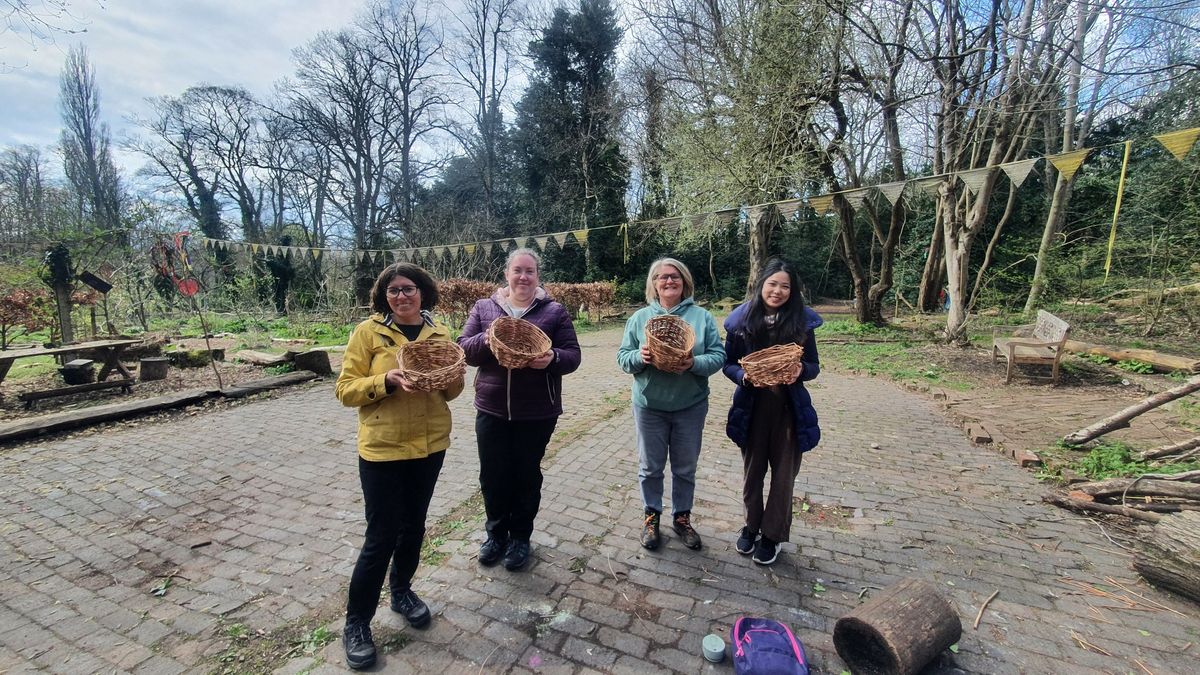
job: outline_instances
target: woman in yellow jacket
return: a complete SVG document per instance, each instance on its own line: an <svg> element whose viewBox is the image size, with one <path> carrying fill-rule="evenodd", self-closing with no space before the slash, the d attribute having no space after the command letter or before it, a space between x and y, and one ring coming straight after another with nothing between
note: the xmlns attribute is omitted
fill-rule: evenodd
<svg viewBox="0 0 1200 675"><path fill-rule="evenodd" d="M447 327L433 320L431 312L439 297L436 283L424 269L410 263L396 263L382 270L371 291L372 316L358 325L350 337L335 393L344 406L358 408L358 466L367 523L365 539L350 581L343 641L348 665L353 669L368 668L376 662L376 649L369 629L390 562L391 610L401 614L415 629L427 626L431 618L429 608L412 592L411 581L418 566L428 508L449 442L451 415L447 402L458 396L463 388L462 375L445 390L420 391L402 376L395 359L401 345L415 340L451 340Z"/></svg>

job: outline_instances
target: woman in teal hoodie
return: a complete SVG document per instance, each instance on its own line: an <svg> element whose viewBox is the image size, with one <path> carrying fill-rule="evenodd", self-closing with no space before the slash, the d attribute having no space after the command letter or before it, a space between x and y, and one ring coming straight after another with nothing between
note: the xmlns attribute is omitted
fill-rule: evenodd
<svg viewBox="0 0 1200 675"><path fill-rule="evenodd" d="M686 265L672 258L661 258L650 265L646 286L647 307L640 309L628 320L616 360L623 370L633 375L632 408L638 438L639 480L644 506L644 518L640 544L653 551L660 543L659 521L663 508L663 484L664 470L669 458L672 476L673 529L689 549L701 549L702 540L691 524L696 472L709 396L708 377L723 368L725 353L715 320L709 312L693 303L694 281ZM676 315L691 325L696 337L691 357L677 369L657 365L645 343L644 328L650 318L664 314Z"/></svg>

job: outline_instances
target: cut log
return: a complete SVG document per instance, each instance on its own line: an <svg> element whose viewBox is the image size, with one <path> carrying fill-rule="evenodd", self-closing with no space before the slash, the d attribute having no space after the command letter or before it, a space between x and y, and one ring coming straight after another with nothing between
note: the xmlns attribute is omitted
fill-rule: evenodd
<svg viewBox="0 0 1200 675"><path fill-rule="evenodd" d="M1200 603L1200 512L1186 511L1165 516L1152 528L1139 528L1139 552L1135 555L1133 566L1144 578L1158 586L1174 591Z"/></svg>
<svg viewBox="0 0 1200 675"><path fill-rule="evenodd" d="M1200 448L1200 436L1192 439L1146 451L1139 454L1141 460L1155 459L1183 453L1196 448Z"/></svg>
<svg viewBox="0 0 1200 675"><path fill-rule="evenodd" d="M1135 307L1158 302L1159 298L1165 300L1178 297L1200 294L1200 282L1182 286L1159 289L1130 289L1126 292L1135 292L1140 294L1130 298L1108 300L1107 305L1114 307Z"/></svg>
<svg viewBox="0 0 1200 675"><path fill-rule="evenodd" d="M1063 442L1068 445L1080 445L1111 431L1120 428L1127 427L1129 420L1149 410L1192 393L1200 389L1200 376L1191 378L1182 385L1159 393L1142 400L1138 403L1123 410L1090 426L1063 437Z"/></svg>
<svg viewBox="0 0 1200 675"><path fill-rule="evenodd" d="M113 420L121 419L149 412L182 406L207 398L208 394L205 390L191 390L153 398L102 405L23 419L16 422L0 424L0 442L7 442L38 435Z"/></svg>
<svg viewBox="0 0 1200 675"><path fill-rule="evenodd" d="M144 381L162 380L167 377L170 359L166 357L146 357L140 359L139 363L138 376L139 381Z"/></svg>
<svg viewBox="0 0 1200 675"><path fill-rule="evenodd" d="M228 398L239 398L262 392L311 380L317 378L316 374L309 371L298 371L273 377L239 383L219 391L221 395Z"/></svg>
<svg viewBox="0 0 1200 675"><path fill-rule="evenodd" d="M1143 521L1157 523L1163 516L1153 513L1144 512L1124 506L1098 503L1068 497L1063 495L1051 494L1043 497L1044 502L1078 512L1085 513L1091 512L1121 515Z"/></svg>
<svg viewBox="0 0 1200 675"><path fill-rule="evenodd" d="M1073 489L1086 493L1097 499L1148 496L1152 496L1196 500L1200 500L1200 484L1178 481L1138 478L1116 478L1107 480L1075 485Z"/></svg>
<svg viewBox="0 0 1200 675"><path fill-rule="evenodd" d="M322 376L333 374L332 373L328 352L320 350L312 350L296 354L293 361L297 370L308 370Z"/></svg>
<svg viewBox="0 0 1200 675"><path fill-rule="evenodd" d="M1200 372L1200 360L1143 349L1128 349L1112 348L1095 344L1073 340L1067 340L1065 344L1067 351L1076 353L1100 355L1116 361L1135 360L1144 362L1150 365L1158 372L1172 372L1181 371L1191 373Z"/></svg>
<svg viewBox="0 0 1200 675"><path fill-rule="evenodd" d="M251 364L265 367L281 365L290 361L289 354L273 354L250 350L240 350L234 356L235 359Z"/></svg>
<svg viewBox="0 0 1200 675"><path fill-rule="evenodd" d="M837 652L853 673L880 673L911 675L920 671L944 650L959 640L962 630L960 619L952 606L931 583L915 579L904 579L886 589L836 622L832 639Z"/></svg>

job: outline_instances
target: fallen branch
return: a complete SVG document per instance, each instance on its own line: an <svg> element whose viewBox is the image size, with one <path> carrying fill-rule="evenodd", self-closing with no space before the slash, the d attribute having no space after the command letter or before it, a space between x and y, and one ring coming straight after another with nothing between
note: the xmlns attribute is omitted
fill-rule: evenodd
<svg viewBox="0 0 1200 675"><path fill-rule="evenodd" d="M1153 350L1141 349L1112 348L1097 344L1068 339L1063 346L1069 352L1102 356L1116 362L1134 360L1150 364L1156 371L1167 373L1179 371L1191 373L1200 372L1200 360L1158 352Z"/></svg>
<svg viewBox="0 0 1200 675"><path fill-rule="evenodd" d="M1098 499L1118 497L1165 497L1200 501L1200 484L1178 481L1172 481L1140 477L1135 479L1125 478L1116 478L1100 481L1079 484L1072 486L1072 490L1079 491Z"/></svg>
<svg viewBox="0 0 1200 675"><path fill-rule="evenodd" d="M1190 378L1185 384L1148 397L1140 402L1094 424L1064 437L1063 442L1068 445L1080 445L1115 429L1127 427L1129 420L1149 410L1192 393L1200 389L1200 376Z"/></svg>
<svg viewBox="0 0 1200 675"><path fill-rule="evenodd" d="M1141 478L1150 478L1175 481L1182 481L1195 482L1200 481L1200 470L1190 471L1172 474L1154 473L1143 474Z"/></svg>
<svg viewBox="0 0 1200 675"><path fill-rule="evenodd" d="M1095 512L1126 516L1135 519L1153 523L1159 522L1163 517L1159 514L1141 511L1123 506L1097 503L1074 499L1065 496L1051 494L1043 497L1044 502L1078 512Z"/></svg>
<svg viewBox="0 0 1200 675"><path fill-rule="evenodd" d="M1152 450L1145 451L1139 454L1139 459L1144 460L1161 458L1185 452L1196 448L1200 448L1200 437L1196 437L1185 441L1160 447Z"/></svg>
<svg viewBox="0 0 1200 675"><path fill-rule="evenodd" d="M989 603L998 595L1000 591L996 590L983 602L978 612L973 624L973 629L977 629L979 625L984 612Z"/></svg>

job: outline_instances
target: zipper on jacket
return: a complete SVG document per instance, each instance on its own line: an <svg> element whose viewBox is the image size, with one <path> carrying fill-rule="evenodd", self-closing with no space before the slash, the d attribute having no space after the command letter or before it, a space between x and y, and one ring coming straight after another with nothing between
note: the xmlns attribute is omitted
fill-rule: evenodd
<svg viewBox="0 0 1200 675"><path fill-rule="evenodd" d="M555 396L553 391L553 387L550 375L548 372L545 376L546 380L548 396L550 402L552 406L556 404Z"/></svg>
<svg viewBox="0 0 1200 675"><path fill-rule="evenodd" d="M506 369L506 376L507 380L506 387L506 408L508 421L512 421L511 404L511 383L512 369Z"/></svg>

